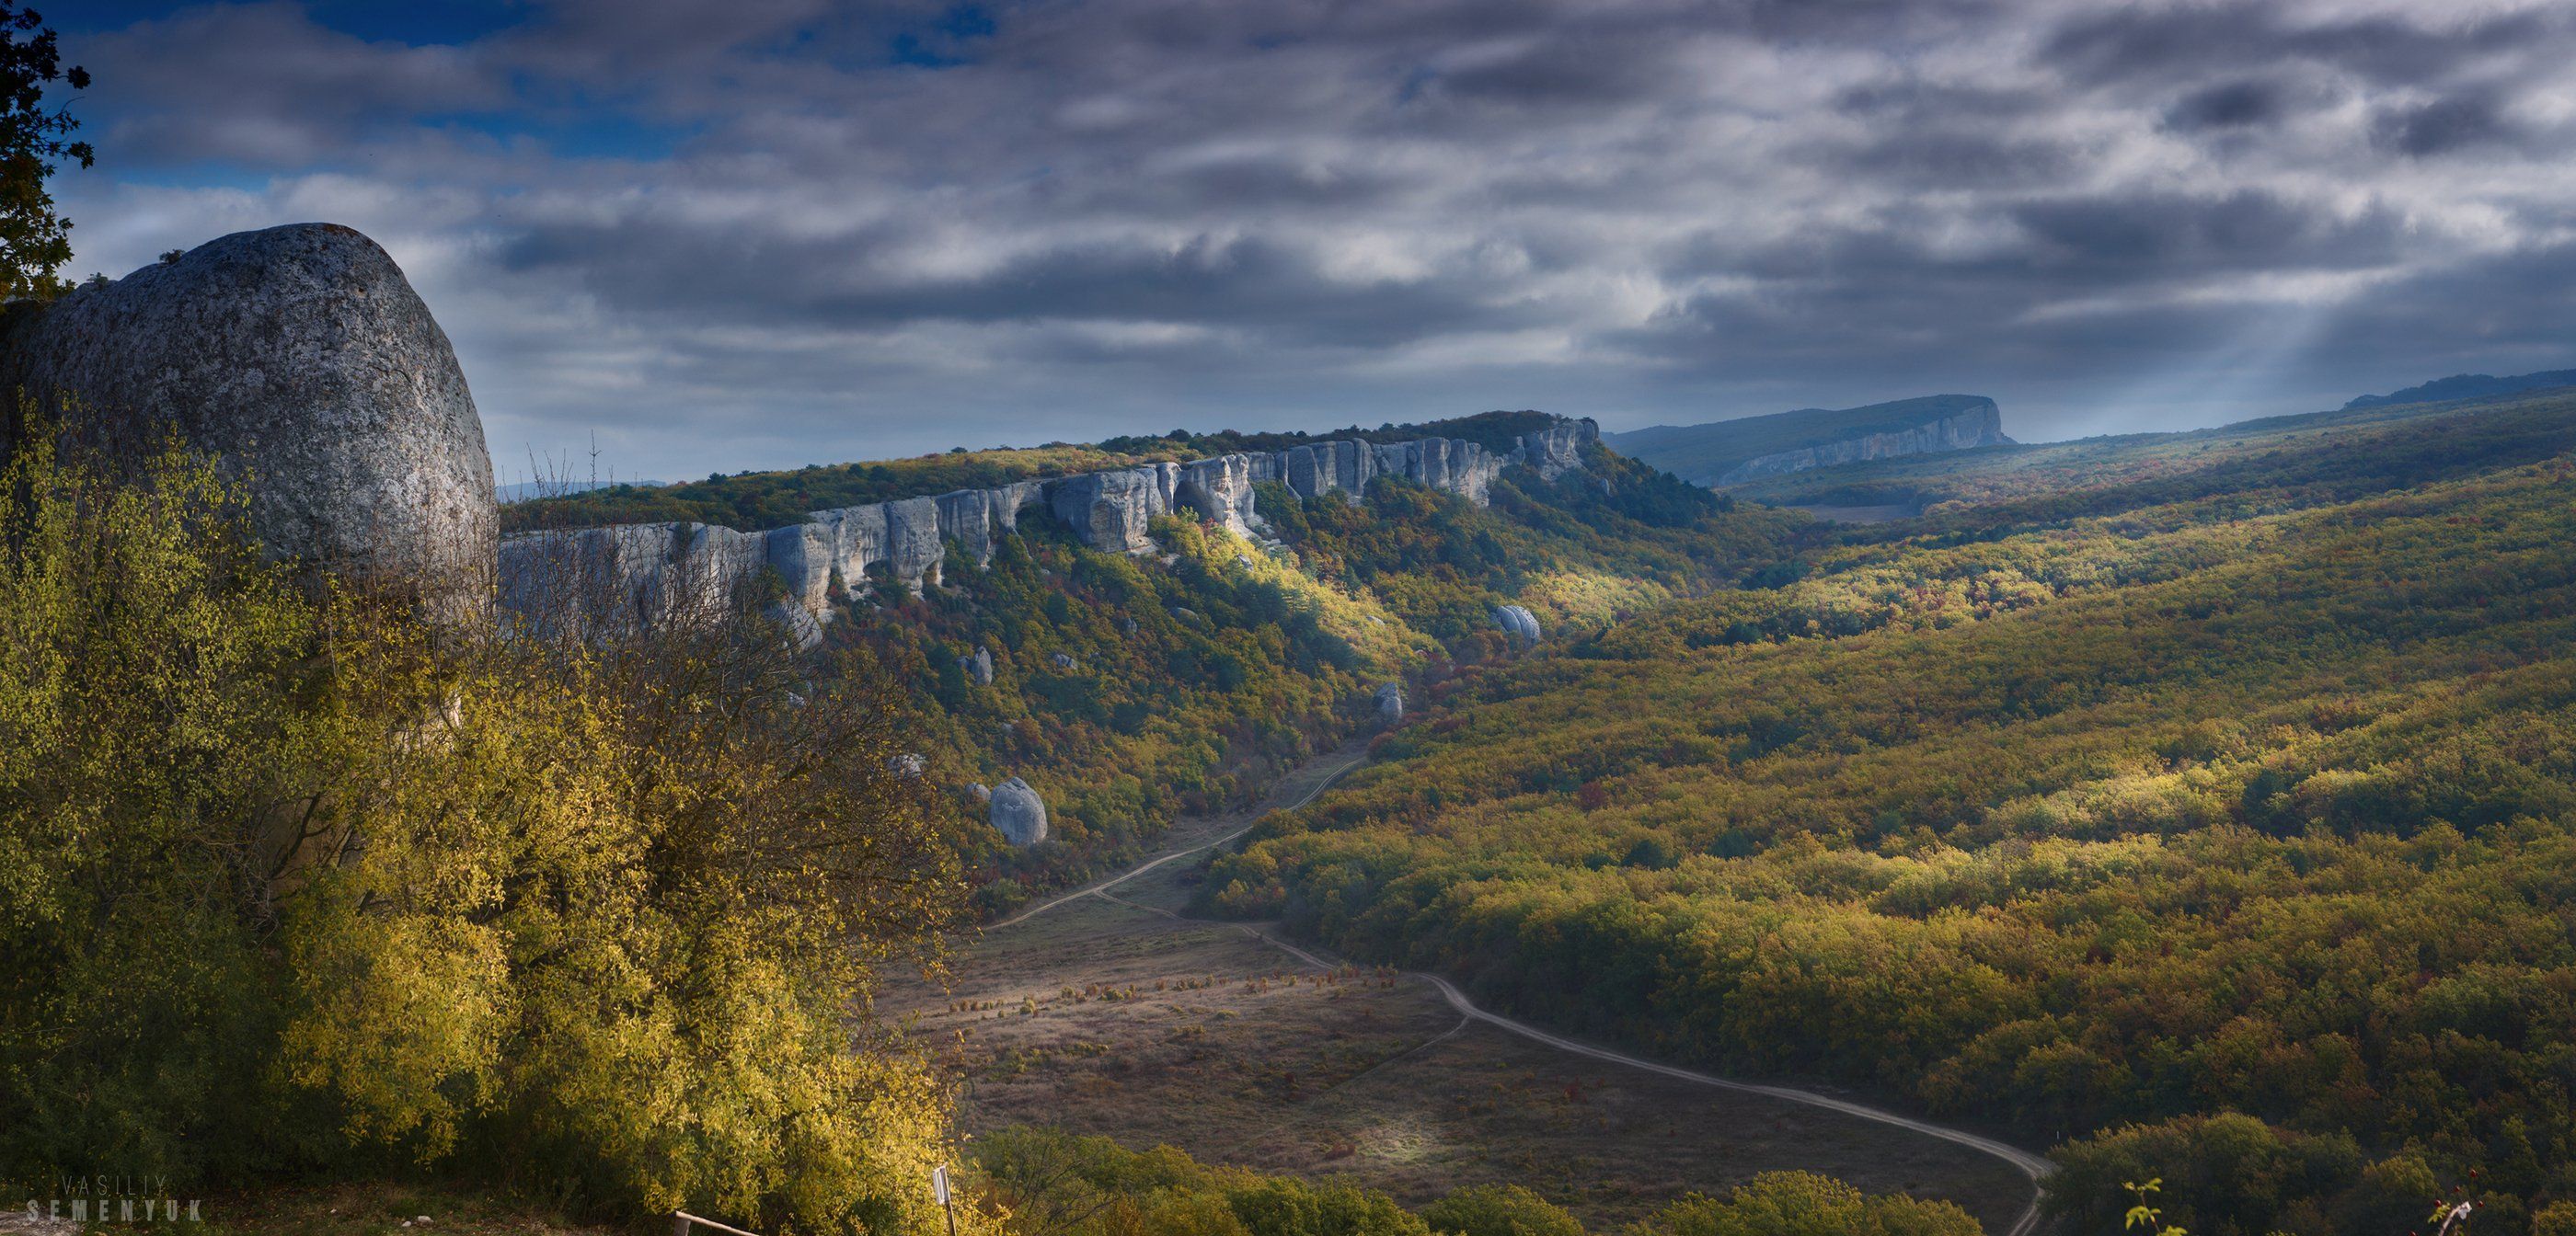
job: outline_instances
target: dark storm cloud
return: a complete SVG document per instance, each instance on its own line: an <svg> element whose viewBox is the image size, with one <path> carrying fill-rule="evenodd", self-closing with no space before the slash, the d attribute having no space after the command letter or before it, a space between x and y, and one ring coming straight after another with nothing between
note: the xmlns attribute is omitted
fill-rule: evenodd
<svg viewBox="0 0 2576 1236"><path fill-rule="evenodd" d="M2291 92L2280 82L2265 80L2242 80L2223 83L2187 94L2166 113L2167 122L2178 128L2188 130L2222 129L2270 124L2283 118L2292 107Z"/></svg>
<svg viewBox="0 0 2576 1236"><path fill-rule="evenodd" d="M2384 144L2407 155L2419 157L2436 155L2508 137L2509 131L2493 99L2480 93L2438 99L2416 106L2387 108L2379 112L2374 134Z"/></svg>
<svg viewBox="0 0 2576 1236"><path fill-rule="evenodd" d="M2298 4L2239 3L2235 4L2125 6L2065 24L2047 42L2041 56L2079 81L2188 76L2216 69L2273 65L2293 59L2323 63L2382 85L2405 85L2438 77L2480 57L2521 52L2568 36L2570 17L2541 8L2480 15L2475 5L2423 6L2416 12L2393 12L2344 17Z"/></svg>
<svg viewBox="0 0 2576 1236"><path fill-rule="evenodd" d="M2546 0L2162 0L2108 5L2037 1L1283 0L1258 6L1173 0L835 4L822 0L549 0L459 42L337 30L282 1L179 9L145 23L72 33L102 84L86 108L108 178L62 182L86 269L122 270L217 231L319 216L360 225L396 252L457 340L501 451L600 438L635 474L774 464L1189 425L1369 422L1487 407L1548 405L1633 425L1967 388L2001 397L2020 436L2279 411L2258 398L2343 394L2465 368L2563 367L2576 313L2561 295L2576 188L2576 18Z"/></svg>
<svg viewBox="0 0 2576 1236"><path fill-rule="evenodd" d="M523 237L499 254L503 269L577 279L586 290L637 311L686 317L720 307L740 321L809 327L884 328L912 322L997 323L1076 320L1181 323L1257 330L1285 346L1388 347L1461 330L1518 328L1539 320L1533 307L1492 304L1506 289L1467 271L1434 280L1338 281L1319 277L1313 261L1293 247L1256 237L1194 236L1176 245L1090 244L1046 248L968 277L908 278L873 270L863 250L904 242L894 237L854 238L814 247L762 244L729 245L693 230L614 228ZM684 286L668 278L674 266L714 276Z"/></svg>

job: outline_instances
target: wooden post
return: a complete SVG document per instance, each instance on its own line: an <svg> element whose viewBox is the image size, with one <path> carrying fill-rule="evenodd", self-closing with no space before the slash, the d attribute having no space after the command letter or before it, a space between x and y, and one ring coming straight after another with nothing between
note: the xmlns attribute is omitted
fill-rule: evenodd
<svg viewBox="0 0 2576 1236"><path fill-rule="evenodd" d="M675 1211L673 1218L673 1236L689 1236L690 1225L705 1226L733 1236L756 1236L756 1234L683 1211Z"/></svg>

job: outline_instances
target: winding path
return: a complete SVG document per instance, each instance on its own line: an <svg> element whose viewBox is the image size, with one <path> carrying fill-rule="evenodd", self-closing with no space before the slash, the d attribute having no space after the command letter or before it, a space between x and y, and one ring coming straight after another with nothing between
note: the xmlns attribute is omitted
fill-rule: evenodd
<svg viewBox="0 0 2576 1236"><path fill-rule="evenodd" d="M1758 1095L1814 1107L1944 1140L2001 1159L2026 1175L2033 1184L2033 1198L2002 1236L2031 1236L2039 1229L2045 1178L2054 1168L2047 1160L1992 1138L1825 1094L1790 1087L1738 1081L1662 1063L1569 1039L1480 1007L1443 975L1428 972L1405 972L1432 985L1460 1015L1565 1052L1718 1089ZM1196 919L1113 895L1109 890L1162 865L1225 844L1252 830L1268 812L1248 824L1207 842L1156 857L1125 872L1043 902L988 925L987 931L1007 927L1074 900L1091 896L1176 920L1231 926L1310 965L1331 971L1346 965L1250 925ZM1365 760L1365 753L1333 769L1298 800L1273 809L1286 810L1304 806Z"/></svg>
<svg viewBox="0 0 2576 1236"><path fill-rule="evenodd" d="M1230 842L1250 831L1271 813L1282 810L1292 810L1308 804L1342 777L1366 761L1364 750L1328 772L1294 802L1282 804L1259 813L1242 827L1197 845L1158 856L1115 876L1104 879L1029 907L986 925L988 931L1010 926L1071 901L1094 895L1105 895L1106 891L1166 864Z"/></svg>

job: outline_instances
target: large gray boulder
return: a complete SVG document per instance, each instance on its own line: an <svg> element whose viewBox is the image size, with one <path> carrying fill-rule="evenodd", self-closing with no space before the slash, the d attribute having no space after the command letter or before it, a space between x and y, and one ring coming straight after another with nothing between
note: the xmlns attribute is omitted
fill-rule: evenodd
<svg viewBox="0 0 2576 1236"><path fill-rule="evenodd" d="M1025 781L1015 776L992 788L989 810L989 822L1010 844L1026 847L1045 840L1048 830L1047 811L1043 800Z"/></svg>
<svg viewBox="0 0 2576 1236"><path fill-rule="evenodd" d="M1391 726L1401 721L1404 714L1405 700L1402 687L1399 683L1389 682L1378 687L1374 697L1375 706L1382 722Z"/></svg>
<svg viewBox="0 0 2576 1236"><path fill-rule="evenodd" d="M1498 627L1517 640L1526 644L1536 644L1541 638L1540 627L1533 614L1523 606L1514 604L1495 607L1493 614Z"/></svg>
<svg viewBox="0 0 2576 1236"><path fill-rule="evenodd" d="M190 447L216 455L228 474L248 481L250 520L264 550L273 557L302 559L417 596L442 618L486 612L497 529L491 468L479 417L448 339L386 251L350 227L310 222L228 235L104 285L84 286L46 307L13 313L0 346L0 390L26 392L70 434L119 452L143 449L174 430Z"/></svg>

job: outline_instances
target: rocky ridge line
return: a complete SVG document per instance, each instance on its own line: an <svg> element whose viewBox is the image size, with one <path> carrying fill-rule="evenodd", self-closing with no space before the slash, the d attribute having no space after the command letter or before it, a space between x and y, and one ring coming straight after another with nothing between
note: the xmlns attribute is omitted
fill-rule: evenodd
<svg viewBox="0 0 2576 1236"><path fill-rule="evenodd" d="M1333 439L1276 452L1235 453L1184 463L1158 463L810 513L804 523L753 533L689 521L517 534L500 540L500 591L502 607L541 622L573 605L579 619L651 627L685 614L712 612L764 571L774 571L785 589L775 612L808 642L819 638L818 622L829 620L832 591L862 592L879 564L914 595L940 582L949 540L979 567L988 564L1000 537L1014 533L1031 510L1055 519L1093 549L1141 555L1156 548L1145 533L1151 518L1188 511L1243 536L1263 528L1254 508L1254 485L1277 480L1303 498L1338 492L1354 503L1372 478L1394 475L1486 505L1491 481L1511 464L1527 464L1549 479L1581 467L1581 448L1600 439L1593 420L1561 418L1500 454L1468 439L1434 438L1395 444Z"/></svg>

